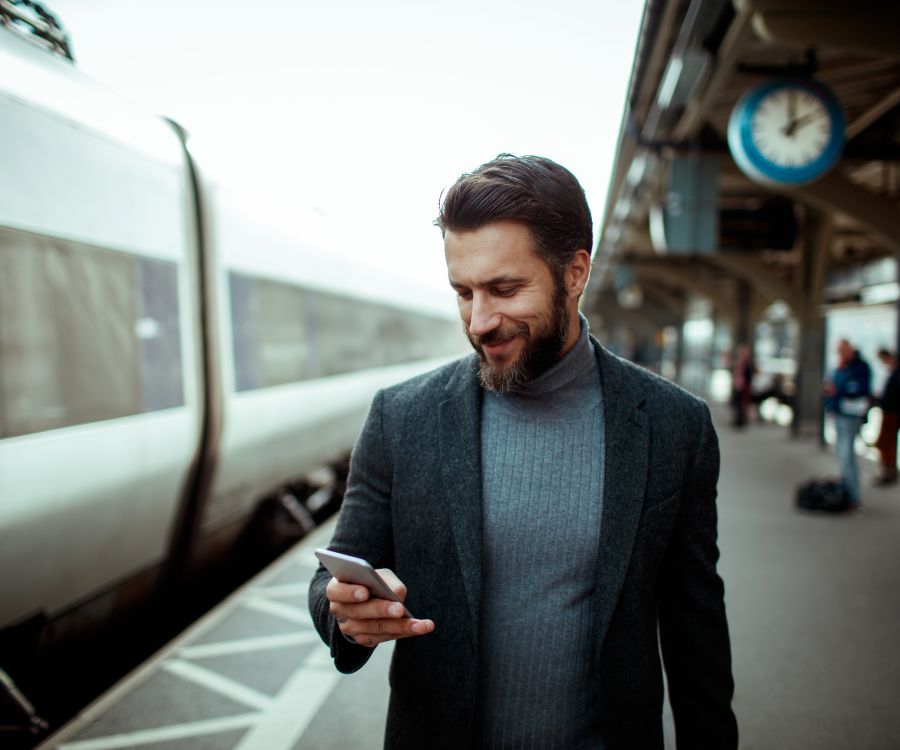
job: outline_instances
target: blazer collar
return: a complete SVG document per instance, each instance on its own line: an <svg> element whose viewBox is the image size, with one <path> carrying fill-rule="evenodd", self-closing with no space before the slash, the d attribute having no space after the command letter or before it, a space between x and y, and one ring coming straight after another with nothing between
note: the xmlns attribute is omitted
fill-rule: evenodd
<svg viewBox="0 0 900 750"><path fill-rule="evenodd" d="M640 382L634 376L631 364L627 364L601 347L597 341L593 340L600 368L604 402L605 423L604 496L597 565L597 577L594 597L598 638L596 642L598 649L604 638L627 571L643 506L649 457L649 419L643 407L644 399Z"/></svg>
<svg viewBox="0 0 900 750"><path fill-rule="evenodd" d="M481 594L482 556L482 485L480 433L482 390L478 377L478 363L476 354L472 354L460 361L446 388L446 399L439 404L439 457L442 476L447 498L450 521L474 628L473 636L477 641Z"/></svg>

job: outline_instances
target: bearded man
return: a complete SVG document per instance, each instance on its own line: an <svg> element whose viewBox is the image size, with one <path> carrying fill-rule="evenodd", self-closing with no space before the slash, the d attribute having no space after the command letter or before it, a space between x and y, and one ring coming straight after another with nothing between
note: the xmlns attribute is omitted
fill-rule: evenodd
<svg viewBox="0 0 900 750"><path fill-rule="evenodd" d="M444 197L437 223L443 233L450 286L457 292L461 319L475 354L377 394L353 454L347 491L331 548L372 561L407 606L373 598L365 587L339 582L320 567L310 586L310 611L341 672L359 670L379 643L395 639L385 748L461 748L662 749L663 661L667 676L679 747L737 748L737 726L730 706L733 686L723 584L716 572L718 446L706 404L678 387L607 352L592 336L577 306L589 276L593 226L583 190L571 172L547 158L502 156L460 177Z"/></svg>

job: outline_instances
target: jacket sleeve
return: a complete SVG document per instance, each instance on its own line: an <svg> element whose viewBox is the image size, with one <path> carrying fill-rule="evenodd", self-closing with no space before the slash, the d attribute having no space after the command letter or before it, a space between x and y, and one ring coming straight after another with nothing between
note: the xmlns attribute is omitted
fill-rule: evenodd
<svg viewBox="0 0 900 750"><path fill-rule="evenodd" d="M707 407L704 403L692 468L686 477L682 498L669 549L663 565L659 604L659 622L660 638L676 730L677 747L734 750L737 746L737 727L731 704L734 689L731 666L730 644L724 602L724 586L715 569L718 558L717 535L716 487L719 471L719 452L717 439Z"/></svg>
<svg viewBox="0 0 900 750"><path fill-rule="evenodd" d="M392 464L388 443L384 434L383 392L376 395L352 454L347 486L336 529L328 548L368 560L376 568L393 567L393 540L391 522L391 508ZM355 672L363 666L371 656L373 649L353 644L343 636L330 609L324 591L332 575L320 564L311 582L309 593L309 608L315 627L325 643L329 645L336 668L343 673Z"/></svg>

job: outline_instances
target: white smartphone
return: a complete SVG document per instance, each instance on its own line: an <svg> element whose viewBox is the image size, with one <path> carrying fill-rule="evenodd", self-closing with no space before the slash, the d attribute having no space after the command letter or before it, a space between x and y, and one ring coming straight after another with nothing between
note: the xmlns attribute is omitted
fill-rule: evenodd
<svg viewBox="0 0 900 750"><path fill-rule="evenodd" d="M373 597L402 603L398 596L394 593L369 562L363 559L325 549L320 548L315 550L315 555L336 579L344 583L358 584L367 587ZM412 617L408 610L404 607L406 616Z"/></svg>

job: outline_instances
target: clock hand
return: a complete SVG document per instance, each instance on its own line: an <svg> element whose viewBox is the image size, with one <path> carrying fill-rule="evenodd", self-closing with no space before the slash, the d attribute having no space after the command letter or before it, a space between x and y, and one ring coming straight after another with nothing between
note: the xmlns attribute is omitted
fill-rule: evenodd
<svg viewBox="0 0 900 750"><path fill-rule="evenodd" d="M797 127L798 120L796 114L796 101L794 97L795 92L792 91L788 91L788 105L787 109L788 121L786 125L782 130L783 134L789 137L792 137Z"/></svg>
<svg viewBox="0 0 900 750"><path fill-rule="evenodd" d="M787 123L782 129L782 133L791 138L797 126L797 110L796 91L792 89L788 89L787 94Z"/></svg>
<svg viewBox="0 0 900 750"><path fill-rule="evenodd" d="M810 112L803 116L794 120L792 123L793 127L792 132L802 125L804 125L820 116L820 112Z"/></svg>
<svg viewBox="0 0 900 750"><path fill-rule="evenodd" d="M812 111L800 117L795 117L790 120L786 127L781 130L788 137L792 137L797 129L820 116L820 112Z"/></svg>

